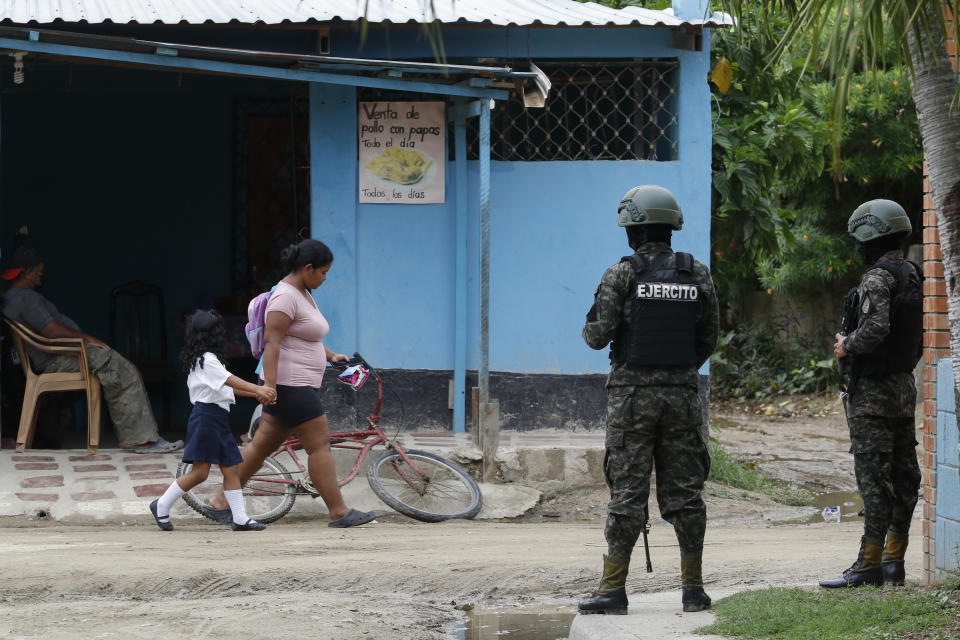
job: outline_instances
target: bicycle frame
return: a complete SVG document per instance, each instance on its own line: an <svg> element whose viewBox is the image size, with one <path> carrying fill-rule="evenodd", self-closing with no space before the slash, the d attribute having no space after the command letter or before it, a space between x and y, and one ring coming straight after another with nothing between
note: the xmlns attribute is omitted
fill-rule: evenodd
<svg viewBox="0 0 960 640"><path fill-rule="evenodd" d="M331 449L344 449L358 451L357 458L349 474L337 483L342 487L355 478L367 453L379 444L384 444L386 448L395 450L405 462L418 474L421 481L429 481L425 473L409 458L401 445L387 436L379 427L380 413L383 401L383 385L380 375L371 369L371 374L377 380L378 392L377 402L372 414L367 417L367 428L358 430L330 432L329 436ZM289 436L270 457L275 457L282 453L286 452L303 474L307 470L295 451L304 447L297 436ZM397 473L408 484L416 490L415 478L409 477L396 463L394 467ZM280 478L269 478L257 475L258 483L272 482L291 485L291 481ZM313 495L318 495L301 481L295 481Z"/></svg>

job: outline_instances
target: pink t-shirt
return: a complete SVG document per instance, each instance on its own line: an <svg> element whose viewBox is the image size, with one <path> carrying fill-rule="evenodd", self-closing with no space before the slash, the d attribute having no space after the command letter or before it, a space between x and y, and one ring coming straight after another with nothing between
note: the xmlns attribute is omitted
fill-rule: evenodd
<svg viewBox="0 0 960 640"><path fill-rule="evenodd" d="M286 334L280 344L277 385L320 388L327 363L325 348L322 341L329 331L329 324L317 307L312 297L306 296L295 287L281 281L271 296L266 308L266 314L276 311L287 315L292 321Z"/></svg>

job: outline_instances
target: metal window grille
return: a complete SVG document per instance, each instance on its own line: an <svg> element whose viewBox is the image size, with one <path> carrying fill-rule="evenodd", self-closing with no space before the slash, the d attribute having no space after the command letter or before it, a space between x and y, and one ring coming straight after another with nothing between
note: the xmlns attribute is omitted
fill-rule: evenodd
<svg viewBox="0 0 960 640"><path fill-rule="evenodd" d="M678 127L676 78L679 63L675 60L547 64L541 66L553 84L545 108L525 108L519 95L512 93L510 100L497 103L491 121L491 155L493 159L509 161L592 160L676 160L678 154L677 131ZM468 156L477 156L476 120L471 120L472 130L468 130Z"/></svg>
<svg viewBox="0 0 960 640"><path fill-rule="evenodd" d="M491 158L504 161L605 160L635 160L672 161L678 158L677 80L679 65L676 59L658 60L554 63L539 65L551 80L552 86L545 108L525 108L518 93L513 91L509 100L497 102L491 118ZM373 89L359 89L358 100L402 99L415 101L415 96ZM478 119L469 119L467 131L468 158L478 158ZM450 159L454 157L454 138L452 128L448 135Z"/></svg>

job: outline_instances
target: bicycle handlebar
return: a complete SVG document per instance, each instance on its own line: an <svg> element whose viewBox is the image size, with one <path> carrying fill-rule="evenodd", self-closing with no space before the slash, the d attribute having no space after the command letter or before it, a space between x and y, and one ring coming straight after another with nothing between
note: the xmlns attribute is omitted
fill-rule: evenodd
<svg viewBox="0 0 960 640"><path fill-rule="evenodd" d="M369 371L373 371L373 367L364 359L362 355L355 351L351 359L345 362L343 361L331 362L330 365L342 371L343 370L350 366L361 365Z"/></svg>

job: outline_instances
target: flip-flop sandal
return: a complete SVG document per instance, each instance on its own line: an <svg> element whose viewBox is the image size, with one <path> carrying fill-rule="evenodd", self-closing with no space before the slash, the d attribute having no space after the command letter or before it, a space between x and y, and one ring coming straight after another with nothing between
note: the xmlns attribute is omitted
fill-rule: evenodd
<svg viewBox="0 0 960 640"><path fill-rule="evenodd" d="M155 500L150 503L149 508L155 519L157 525L161 530L166 531L172 531L174 528L173 524L169 521L169 516L167 516L166 522L162 522L157 514L158 500Z"/></svg>
<svg viewBox="0 0 960 640"><path fill-rule="evenodd" d="M233 519L232 512L229 508L225 509L215 509L208 505L205 504L201 506L201 511L204 516L213 520L222 525L228 526L233 524Z"/></svg>
<svg viewBox="0 0 960 640"><path fill-rule="evenodd" d="M133 453L140 454L165 453L176 451L182 449L184 445L183 441L180 440L173 442L166 441L161 439L149 446L145 447L138 447L133 449Z"/></svg>
<svg viewBox="0 0 960 640"><path fill-rule="evenodd" d="M344 528L362 525L370 522L376 518L376 513L372 511L370 512L363 512L351 508L348 514L337 520L328 523L328 527L339 528Z"/></svg>

